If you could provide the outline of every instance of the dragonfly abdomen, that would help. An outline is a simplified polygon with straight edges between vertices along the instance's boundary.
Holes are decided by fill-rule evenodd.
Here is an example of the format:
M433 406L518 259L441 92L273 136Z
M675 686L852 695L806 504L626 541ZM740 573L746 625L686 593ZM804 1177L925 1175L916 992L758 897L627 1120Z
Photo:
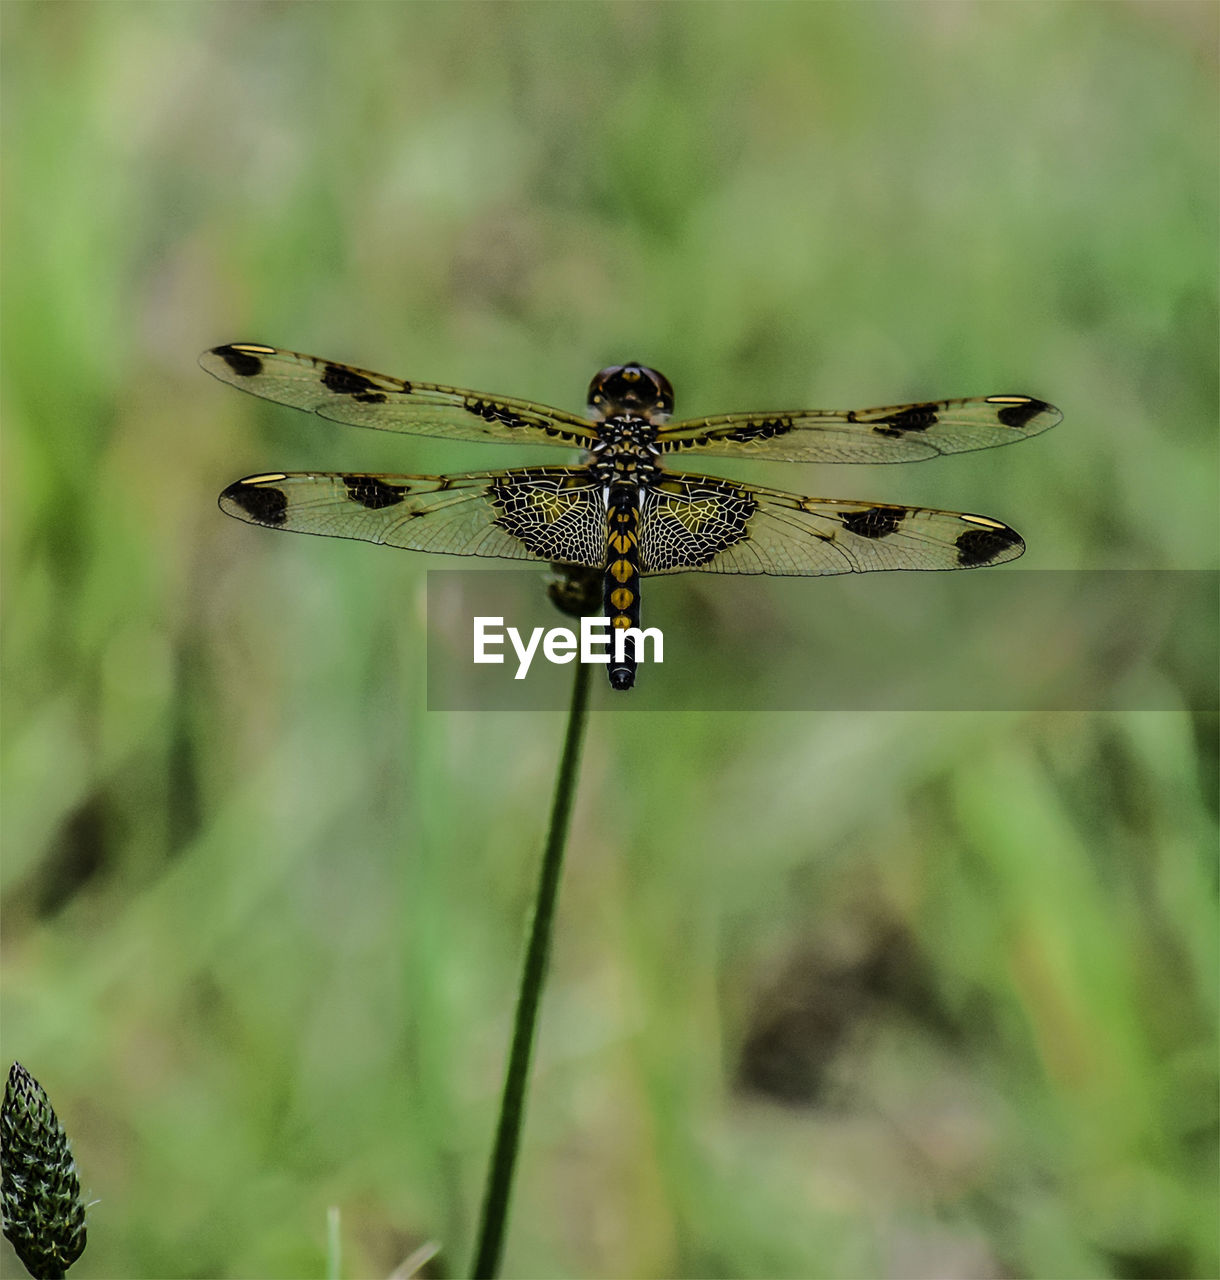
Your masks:
M612 687L619 690L630 689L634 683L637 660L634 637L626 637L621 661L616 656L618 633L628 628L638 628L640 623L639 524L639 495L636 486L629 484L610 485L607 501L607 557L604 582L604 600L606 615L611 621L612 649L608 676Z

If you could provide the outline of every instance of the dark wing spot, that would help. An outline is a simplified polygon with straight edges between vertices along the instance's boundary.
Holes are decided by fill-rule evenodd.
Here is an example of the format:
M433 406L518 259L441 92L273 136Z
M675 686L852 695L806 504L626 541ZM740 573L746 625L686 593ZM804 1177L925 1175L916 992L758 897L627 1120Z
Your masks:
M878 539L888 536L896 531L905 514L901 509L874 507L864 511L847 514L841 518L843 526L851 532L865 538Z
M322 379L323 385L337 394L348 395L360 403L385 403L387 396L364 375L344 366L328 363L325 367ZM403 383L403 389L409 391L409 384Z
M996 416L999 422L1008 427L1018 429L1022 428L1030 421L1045 411L1050 407L1047 402L1035 399L1030 399L1024 403L1007 405L999 409Z
M467 399L464 404L467 410L488 422L499 423L511 428L521 427L530 425L526 420L508 410L489 401L476 399Z
M935 425L938 420L938 405L933 402L912 406L874 421L872 429L879 434L894 438L908 431L924 431Z
M1024 547L1021 537L1013 530L1005 527L995 529L973 528L962 533L955 542L958 552L958 562L961 567L973 567L987 564L1015 546Z
M213 354L218 356L238 375L242 377L249 377L261 374L263 367L262 360L256 355L232 345L226 345L214 349Z
M287 498L284 490L268 485L249 485L240 481L226 488L221 499L227 499L242 510L255 522L270 526L281 526L286 520Z
M672 452L684 449L705 446L711 442L711 438L708 434L703 436L672 439L662 439L657 442L657 446L661 452Z
M791 419L771 419L758 422L751 422L726 432L722 438L735 441L746 442L769 439L792 431Z
M347 489L348 497L352 500L371 510L378 510L401 503L405 496L405 486L392 485L373 476L365 475L344 475L342 479Z

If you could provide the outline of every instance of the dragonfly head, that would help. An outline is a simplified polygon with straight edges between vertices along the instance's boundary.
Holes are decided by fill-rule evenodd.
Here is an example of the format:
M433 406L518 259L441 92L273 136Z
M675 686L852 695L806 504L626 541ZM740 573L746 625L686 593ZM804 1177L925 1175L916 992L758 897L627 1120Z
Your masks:
M588 412L596 422L617 416L642 417L651 422L660 424L667 420L673 409L674 397L672 386L663 374L637 363L604 368L593 379L589 387Z

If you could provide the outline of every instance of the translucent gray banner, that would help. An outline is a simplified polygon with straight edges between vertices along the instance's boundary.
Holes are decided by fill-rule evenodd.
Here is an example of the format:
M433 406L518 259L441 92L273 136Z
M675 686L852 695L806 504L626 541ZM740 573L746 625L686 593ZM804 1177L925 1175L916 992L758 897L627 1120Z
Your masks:
M643 580L642 626L663 632L663 662L642 662L634 690L611 691L601 666L595 668L595 706L620 710L987 710L1216 709L1220 698L1220 573L1213 571L1033 571L1005 568L964 573L880 573L811 579L779 579L692 574ZM559 710L568 703L574 667L548 662L540 634L526 676L506 629L516 628L524 648L535 629L580 631L580 620L561 613L548 599L546 570L431 570L428 575L428 707L437 710ZM475 663L475 618L503 620L483 625L485 655L503 654L504 662ZM549 643L556 656L571 648L558 636Z

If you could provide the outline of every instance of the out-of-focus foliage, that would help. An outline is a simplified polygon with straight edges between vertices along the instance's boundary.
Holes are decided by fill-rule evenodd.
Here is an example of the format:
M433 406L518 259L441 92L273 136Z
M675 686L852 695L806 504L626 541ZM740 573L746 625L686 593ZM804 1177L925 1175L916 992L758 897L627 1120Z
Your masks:
M465 1266L488 1151L522 932L562 726L555 714L428 714L424 700L424 557L250 530L219 515L214 495L238 475L277 468L435 471L507 464L517 453L354 432L244 398L198 371L196 353L221 341L260 340L395 373L579 406L593 369L632 358L665 370L686 413L797 404L845 406L1017 390L1054 400L1064 424L1028 445L907 468L757 469L780 488L992 512L1027 536L1026 567L1217 568L1217 7L1203 4L8 4L3 21L4 1048L46 1083L70 1132L91 1212L89 1248L73 1275L296 1276L322 1272L327 1205L340 1205L349 1274L385 1274L422 1239L441 1239L450 1275ZM595 714L585 759L506 1267L525 1276L1215 1276L1215 722L1167 670L1162 712L1067 714ZM680 580L695 630L750 622L742 584ZM710 653L707 679L735 679Z

